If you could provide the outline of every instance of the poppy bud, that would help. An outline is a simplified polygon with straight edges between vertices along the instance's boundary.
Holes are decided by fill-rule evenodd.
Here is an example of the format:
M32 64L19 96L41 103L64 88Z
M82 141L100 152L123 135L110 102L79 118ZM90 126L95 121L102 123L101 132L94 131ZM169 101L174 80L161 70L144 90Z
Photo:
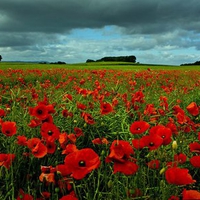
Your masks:
M161 176L164 172L165 172L166 168L162 168L159 173L160 173Z
M82 126L87 127L87 123L83 123L85 124Z
M77 123L77 120L74 120L74 123Z
M105 151L103 150L102 149L101 156L104 156L105 155Z
M57 186L55 189L56 194L57 193L59 192L59 188Z
M178 148L177 142L175 141L173 141L172 145L172 149L175 150Z
M113 186L112 180L109 180L107 184L109 189L110 188Z
M60 171L56 171L57 174L60 175L61 175L61 172Z

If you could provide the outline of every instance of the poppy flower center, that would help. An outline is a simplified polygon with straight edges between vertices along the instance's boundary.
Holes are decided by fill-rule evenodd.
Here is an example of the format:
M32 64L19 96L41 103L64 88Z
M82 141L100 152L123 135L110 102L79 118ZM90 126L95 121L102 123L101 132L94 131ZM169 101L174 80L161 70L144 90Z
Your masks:
M154 144L155 143L151 142L150 141L149 146L154 146Z
M137 127L136 130L140 131L142 129L139 127Z
M109 109L107 105L103 105L103 109L104 111L108 111Z
M38 114L42 114L44 112L40 109L38 109L37 112Z
M38 145L36 144L37 143L33 144L33 148L34 148Z
M5 131L6 134L10 134L10 131L8 130Z
M92 120L92 117L88 116L88 120Z
M50 168L46 168L48 169L45 169L44 173L47 174L51 173L50 172Z
M48 133L49 136L53 135L53 131L49 130Z
M86 165L85 161L81 160L80 162L79 160L79 166L81 167L85 167Z
M163 140L165 137L165 135L162 135Z

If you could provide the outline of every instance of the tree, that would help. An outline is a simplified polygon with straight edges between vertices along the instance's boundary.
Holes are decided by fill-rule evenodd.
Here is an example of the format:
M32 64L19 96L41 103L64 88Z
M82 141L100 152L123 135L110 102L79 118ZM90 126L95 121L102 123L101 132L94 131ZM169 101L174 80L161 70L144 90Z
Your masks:
M131 62L135 63L136 61L136 57L133 55L129 56L124 56L110 57L104 57L99 60L96 61L108 61L123 62Z
M2 56L0 54L0 62L2 60Z

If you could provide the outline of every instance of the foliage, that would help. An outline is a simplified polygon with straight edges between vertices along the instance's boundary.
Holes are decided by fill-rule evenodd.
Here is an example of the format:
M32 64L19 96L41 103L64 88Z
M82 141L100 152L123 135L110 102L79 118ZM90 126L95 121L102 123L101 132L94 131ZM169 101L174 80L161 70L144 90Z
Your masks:
M187 66L190 65L188 66L193 65L200 65L200 61L197 61L193 63L189 63L181 64L181 66Z
M118 62L130 62L135 63L136 61L136 57L132 55L133 56L123 56L109 57L104 57L96 61L99 62L103 62L101 61L109 62L107 61Z

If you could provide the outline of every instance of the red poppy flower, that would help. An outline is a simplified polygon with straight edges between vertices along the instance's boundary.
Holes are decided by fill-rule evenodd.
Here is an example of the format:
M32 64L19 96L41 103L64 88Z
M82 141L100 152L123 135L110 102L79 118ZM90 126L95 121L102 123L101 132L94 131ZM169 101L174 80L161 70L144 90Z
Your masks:
M44 192L46 191L42 192L41 191L42 199L49 199L51 195L51 193L49 192Z
M0 166L3 166L7 168L8 169L9 169L12 163L12 162L15 158L15 154L0 154Z
M41 142L37 143L37 144L32 150L31 148L32 153L34 156L35 157L40 158L44 157L47 153L47 147L42 143Z
M87 124L93 125L95 122L92 116L88 113L83 112L82 114L81 112L81 117L83 117L83 118Z
M190 151L193 152L200 154L200 143L196 142L192 142L194 143L190 143L189 146Z
M184 189L182 193L183 197L183 199L181 200L199 200L200 198L200 192L199 192L196 190L188 190Z
M42 124L41 129L41 133L42 137L46 139L46 140L53 141L59 138L60 132L57 126L51 123L46 122Z
M59 172L62 176L63 177L69 176L72 172L71 171L65 164L60 164L56 166L57 173L59 174Z
M67 133L63 133L59 135L59 139L58 140L62 149L65 149L66 146L68 141L68 137Z
M138 166L136 163L128 160L124 160L124 162L123 163L119 162L114 162L114 168L113 166L114 171L113 172L114 174L118 172L123 173L125 175L131 175L135 174L138 170L139 167Z
M144 103L144 95L142 91L138 91L136 92L132 95L131 103L132 101L133 105L135 102Z
M4 110L2 109L0 109L0 117L4 117L6 114Z
M73 113L68 111L69 110L66 109L62 110L62 113L63 117L73 117Z
M55 176L56 168L55 168L51 166L41 166L41 170L42 172L40 176L39 175L39 179L42 183L44 181L48 183L55 183Z
M179 112L176 116L177 120L178 123L182 125L187 123L188 119L186 115Z
M29 124L28 125L29 127L34 128L41 125L42 121L38 119L31 119Z
M56 151L56 145L54 141L47 141L49 140L46 141L47 153L52 154Z
M68 154L79 150L77 148L76 145L72 144L68 144L64 150L63 149L62 154Z
M73 100L73 98L71 94L66 94L63 96L63 100L66 100L67 99L71 101Z
M101 115L109 114L109 113L113 112L113 108L111 104L110 103L102 102L100 105L100 111Z
M106 158L106 162L114 162L114 173L120 172L126 175L130 175L135 174L138 169L138 165L134 162L131 161L134 160L130 155L134 153L133 149L129 143L129 142L121 140L114 140L111 145L110 149L110 153Z
M47 111L48 109L48 114L51 114L56 112L54 108L54 105L50 104L46 105L46 107Z
M108 140L105 138L100 139L102 138L96 138L92 140L92 143L95 144L99 145L104 144L109 144Z
M162 106L164 110L168 111L168 101L167 103L168 99L166 96L160 96L160 102L161 100L160 106Z
M141 139L144 143L146 147L148 147L150 151L153 150L157 149L161 146L163 142L163 138L156 134L150 134L152 135L143 136Z
M2 118L0 118L0 126L1 126L3 122Z
M27 144L27 138L24 136L17 136L17 144L22 146L26 146Z
M147 163L147 164L149 168L154 169L159 169L160 165L160 161L158 160L153 160Z
M2 133L7 136L14 136L12 135L16 134L17 130L16 123L14 122L8 121L4 121L6 122L2 122L1 127L2 125L1 130L2 128Z
M151 128L149 131L150 136L152 134L156 134L157 131L162 128L165 128L165 126L160 124L161 125L157 125L152 127Z
M125 159L131 158L131 154L135 154L134 153L133 149L129 143L129 142L122 140L114 140L111 145L110 148L110 154L107 156L106 161L107 162L115 161L124 162Z
M176 161L169 161L171 162L167 162L166 165L168 168L174 167L178 167L178 162Z
M28 194L26 194L21 188L19 191L19 194L16 200L33 200L34 199L32 195Z
M143 121L136 121L132 123L130 127L130 132L133 134L141 134L148 130L150 126L147 122Z
M156 109L154 106L154 104L147 104L145 110L144 111L144 115L148 115L148 116L157 114Z
M75 126L74 131L76 135L76 137L84 136L83 132L81 128L76 127Z
M39 138L31 138L33 139L29 139L27 142L27 145L30 150L31 148L32 153L35 157L40 158L44 157L47 153L47 147L43 144Z
M93 170L98 168L100 165L100 159L98 155L91 149L90 148L86 148L84 149L78 150L74 152L67 155L64 161L64 170L65 170L70 173L72 177L79 180L82 179L89 173Z
M68 177L63 177L57 181L57 184L60 190L63 194L67 191L70 191L73 189L72 182L73 184L73 179ZM70 192L70 195L75 196L75 194L73 190L72 192Z
M172 134L177 135L178 135L177 127L176 126L173 122L170 122L166 124L166 127L171 129L172 133Z
M173 167L168 169L167 169L165 173L165 177L166 179L169 184L180 185L184 185L191 184L196 182L196 180L193 180L191 175L187 172L189 172L189 170L185 168L182 169L177 167Z
M152 134L156 134L162 138L163 139L163 143L161 144L166 145L167 145L172 141L171 136L172 136L172 132L170 128L166 128L165 126L158 126L158 128L156 129L154 133L151 133L152 131L150 130L150 135Z
M71 195L66 195L61 198L58 200L77 200L79 199Z
M165 115L165 111L162 109L158 108L158 111L160 115L164 116Z
M118 105L119 103L118 99L115 97L114 97L112 101L112 106L114 107Z
M181 164L185 163L187 159L187 156L185 154L181 153L177 154L175 154L174 157L174 161L176 161Z
M46 118L48 114L48 110L47 106L43 104L40 104L38 105L33 108L29 108L29 114L32 116L34 116L39 119L42 120L46 119Z
M192 156L194 157L190 158L190 162L192 165L193 166L197 168L200 168L200 156Z
M53 123L53 119L52 115L48 114L44 120L42 120L42 123L48 122L49 123Z
M140 139L134 139L132 140L132 144L135 149L141 149L145 147L145 144L143 139L142 138Z
M29 139L27 142L27 146L29 149L33 149L37 144L38 143L42 141L38 138L31 138L33 139Z
M72 134L68 134L68 136L67 136L70 142L72 143L76 143L76 139L77 139L75 134L71 133Z
M172 195L168 200L180 200L180 198L176 196Z
M76 103L78 104L76 104L78 109L83 110L84 110L88 107L87 106L79 102Z
M182 113L180 114L185 115L185 113L183 109L178 105L176 105L173 107L174 113L175 114Z
M194 102L193 102L189 104L186 108L189 113L194 116L200 115L199 114L199 109L196 103Z

